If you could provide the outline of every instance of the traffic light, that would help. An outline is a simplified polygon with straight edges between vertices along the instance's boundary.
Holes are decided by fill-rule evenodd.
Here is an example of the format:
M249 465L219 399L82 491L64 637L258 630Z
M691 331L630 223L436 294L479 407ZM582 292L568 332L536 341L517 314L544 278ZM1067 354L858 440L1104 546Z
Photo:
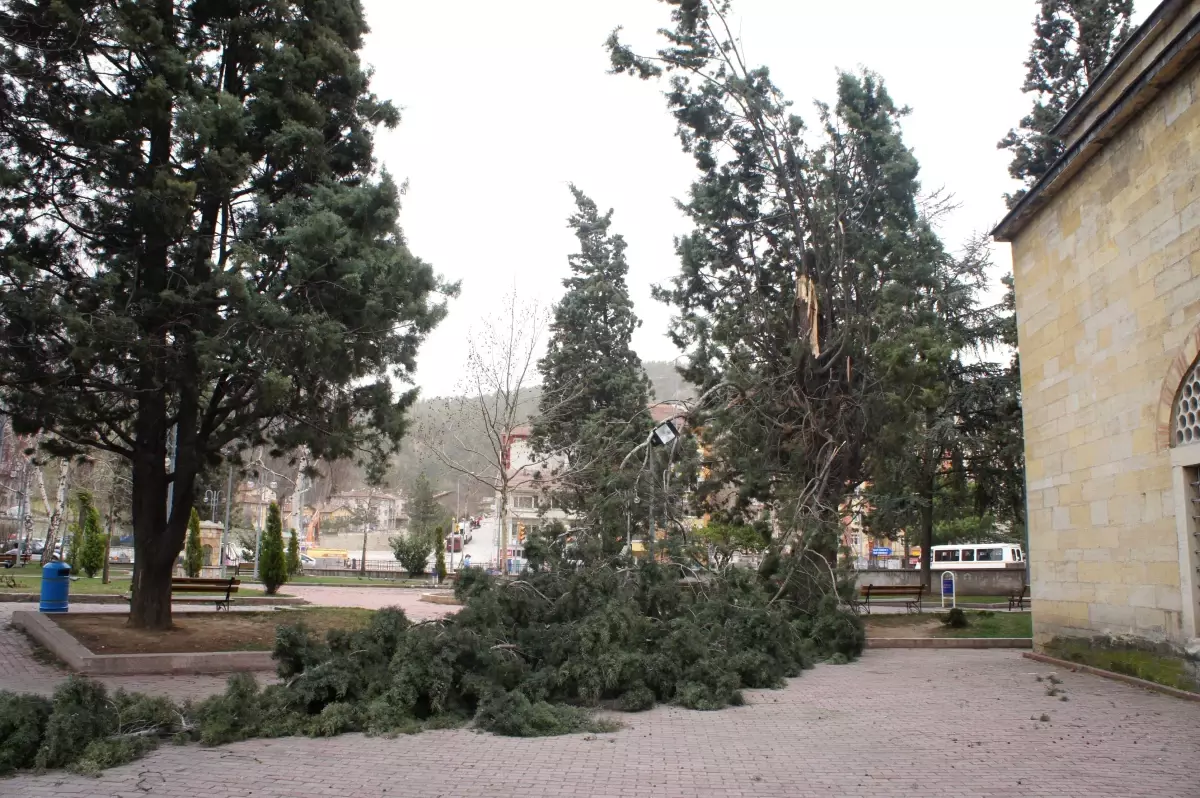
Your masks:
M523 543L525 539L525 524L518 524L518 538L519 542Z

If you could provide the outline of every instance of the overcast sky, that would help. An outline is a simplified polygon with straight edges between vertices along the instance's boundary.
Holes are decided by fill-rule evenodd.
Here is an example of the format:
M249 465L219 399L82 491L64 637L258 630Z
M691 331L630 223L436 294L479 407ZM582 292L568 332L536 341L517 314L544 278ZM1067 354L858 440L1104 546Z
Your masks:
M363 58L375 68L374 90L403 108L401 127L380 137L375 154L395 178L409 182L401 221L413 252L463 287L447 318L421 349L417 381L426 397L457 390L470 329L488 315L495 299L511 289L550 304L558 297L575 241L565 222L573 207L567 183L574 182L604 208L615 208L614 227L629 243L630 287L642 325L633 342L643 360L672 360L680 354L664 335L672 310L650 299L650 285L667 281L678 270L672 238L688 229L673 200L685 196L695 170L680 149L659 86L609 73L603 42L614 27L624 26L624 37L644 53L658 45L653 32L668 22L668 9L656 0L459 0L363 0L371 28ZM924 191L945 187L961 205L942 225L943 238L951 249L997 222L1005 212L1001 194L1015 187L1006 172L1008 157L995 144L1026 111L1030 100L1020 92L1037 0L735 0L735 19L749 60L770 67L774 81L810 121L813 99L832 100L837 69L868 68L882 75L894 100L913 109L904 126L905 139L920 161ZM997 276L1009 268L1007 244L993 247ZM1139 17L1152 5L1142 0Z

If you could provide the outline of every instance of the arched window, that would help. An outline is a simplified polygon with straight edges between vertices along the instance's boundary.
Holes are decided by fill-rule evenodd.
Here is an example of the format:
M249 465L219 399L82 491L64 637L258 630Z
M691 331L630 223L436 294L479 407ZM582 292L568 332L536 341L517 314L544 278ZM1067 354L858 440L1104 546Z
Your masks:
M1186 445L1200 442L1200 363L1193 363L1184 376L1174 405L1173 420L1172 446Z

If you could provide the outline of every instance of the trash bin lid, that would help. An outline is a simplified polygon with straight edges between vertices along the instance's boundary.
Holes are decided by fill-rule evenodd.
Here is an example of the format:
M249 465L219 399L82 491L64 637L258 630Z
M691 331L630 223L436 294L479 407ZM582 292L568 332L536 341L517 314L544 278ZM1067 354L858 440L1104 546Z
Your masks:
M43 577L57 577L59 578L69 576L71 569L69 565L65 563L57 561L53 561L43 566Z

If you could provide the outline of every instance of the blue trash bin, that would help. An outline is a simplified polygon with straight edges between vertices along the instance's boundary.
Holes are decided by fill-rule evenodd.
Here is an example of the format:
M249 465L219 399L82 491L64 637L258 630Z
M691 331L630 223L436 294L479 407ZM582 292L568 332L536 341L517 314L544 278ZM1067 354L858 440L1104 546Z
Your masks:
M43 566L39 610L43 613L67 613L69 604L70 566L64 563L55 561Z

